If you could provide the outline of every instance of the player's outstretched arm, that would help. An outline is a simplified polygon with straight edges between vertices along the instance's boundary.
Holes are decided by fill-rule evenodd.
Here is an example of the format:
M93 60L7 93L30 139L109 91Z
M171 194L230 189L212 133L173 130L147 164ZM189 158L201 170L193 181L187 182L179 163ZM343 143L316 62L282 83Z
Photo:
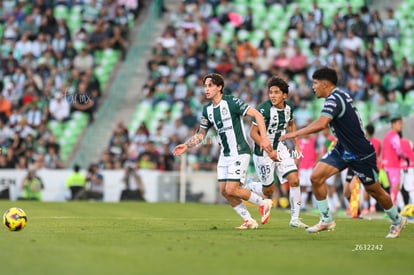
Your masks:
M279 139L281 141L288 139L293 139L298 137L318 132L328 127L328 125L331 120L329 117L325 116L321 116L317 119L319 120L314 121L307 126L303 128L296 131L290 132L286 134L281 136Z
M175 156L178 156L182 154L188 150L188 149L193 147L197 145L202 142L206 133L206 129L202 128L200 128L198 132L187 140L185 143L181 144L178 145L174 148L173 153Z

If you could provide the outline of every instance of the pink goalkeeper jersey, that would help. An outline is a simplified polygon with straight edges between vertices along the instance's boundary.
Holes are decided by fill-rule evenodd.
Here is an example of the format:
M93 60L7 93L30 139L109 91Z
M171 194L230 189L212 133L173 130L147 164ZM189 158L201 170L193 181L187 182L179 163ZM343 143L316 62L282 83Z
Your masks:
M299 165L299 169L308 169L313 168L315 164L317 159L316 146L316 137L312 136L308 138L299 138L298 141L298 145L302 153L302 157L300 159Z
M377 161L377 168L380 169L381 167L380 161L381 151L381 143L380 139L376 138L372 138L369 140L373 146L376 153Z
M397 132L391 130L384 136L382 150L382 164L384 168L400 168L400 158L405 158L406 156L403 152L401 146L401 139Z

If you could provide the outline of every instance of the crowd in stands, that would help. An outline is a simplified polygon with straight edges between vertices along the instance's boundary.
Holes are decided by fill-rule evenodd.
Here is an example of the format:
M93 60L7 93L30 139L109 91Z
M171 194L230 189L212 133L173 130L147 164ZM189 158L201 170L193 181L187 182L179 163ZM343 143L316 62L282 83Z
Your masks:
M50 127L51 122L65 123L71 121L77 112L87 113L91 124L100 102L105 83L102 83L100 74L96 73L99 55L109 48L121 52L121 57L125 58L130 25L138 15L140 6L138 0L34 0L30 1L10 0L1 0L0 5L0 63L0 146L2 150L0 157L0 169L9 168L22 169L63 168L64 163L61 157L61 143Z
M158 118L156 122L146 119L136 128L129 128L120 121L100 163L101 168L111 169L123 167L123 163L133 161L140 167L163 170L178 169L177 162L171 156L171 150L197 129L200 107L206 103L201 82L202 76L213 71L225 76L225 91L241 98L254 108L267 98L265 82L270 75L280 75L289 82L289 99L297 106L296 121L298 127L302 127L320 113L311 89L311 76L313 71L323 66L330 66L337 70L339 77L339 86L350 94L363 117L364 123L387 123L387 118L393 113L401 110L401 103L405 98L413 97L414 79L414 59L395 50L400 44L403 35L400 28L402 17L395 16L394 10L388 7L363 6L363 1L351 1L347 3L328 3L324 1L255 1L255 5L250 5L248 0L184 0L175 10L165 14L171 21L154 44L152 54L147 63L149 77L142 89L145 96L143 102L151 106L150 118ZM218 154L218 145L207 141L201 150L196 149L189 152L190 167L197 170L212 170ZM161 104L167 105L162 114L156 112Z

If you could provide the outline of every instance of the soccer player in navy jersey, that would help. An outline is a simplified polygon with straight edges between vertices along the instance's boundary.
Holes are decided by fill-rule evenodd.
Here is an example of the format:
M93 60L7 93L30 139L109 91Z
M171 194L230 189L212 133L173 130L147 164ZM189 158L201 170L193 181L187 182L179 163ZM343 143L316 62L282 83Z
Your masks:
M294 132L290 132L280 137L280 141L290 138L294 138L318 132L329 126L332 132L338 140L334 148L325 154L316 165L311 176L312 190L317 200L317 204L321 217L319 223L305 230L310 233L315 233L326 230L332 230L337 226L328 207L327 194L326 179L348 167L360 179L369 195L375 198L380 205L391 220L392 224L386 238L395 238L399 236L401 231L407 223L407 219L399 214L390 197L380 185L378 178L378 171L375 151L373 146L366 137L364 132L359 114L353 105L351 97L337 87L338 76L335 70L330 68L325 67L317 70L312 74L313 82L312 88L318 98L325 98L325 102L319 118L307 126Z

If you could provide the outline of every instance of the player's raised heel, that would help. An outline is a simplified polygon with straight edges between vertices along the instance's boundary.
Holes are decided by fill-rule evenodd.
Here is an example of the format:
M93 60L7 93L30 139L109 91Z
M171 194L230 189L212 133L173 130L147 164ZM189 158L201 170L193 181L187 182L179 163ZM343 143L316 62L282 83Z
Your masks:
M259 207L259 211L262 217L261 219L261 223L264 224L269 220L270 216L271 209L273 205L273 203L271 199L265 199L263 205Z
M335 221L327 222L320 221L319 223L311 227L309 227L305 230L309 233L317 233L321 231L327 231L334 230L336 226L336 225Z
M234 228L239 230L252 229L257 229L258 227L258 223L253 219L249 219L251 220L245 220L243 224L238 227Z
M402 230L403 230L407 223L407 219L406 217L402 217L402 219L400 223L396 225L391 224L390 231L386 236L386 238L395 238L399 237L400 234Z

